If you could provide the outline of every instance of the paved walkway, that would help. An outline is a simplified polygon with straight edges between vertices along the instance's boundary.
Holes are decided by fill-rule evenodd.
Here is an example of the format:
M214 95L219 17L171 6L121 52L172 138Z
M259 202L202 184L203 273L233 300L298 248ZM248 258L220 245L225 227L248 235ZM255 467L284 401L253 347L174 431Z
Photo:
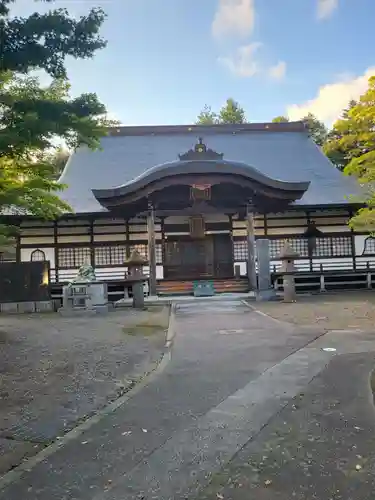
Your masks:
M326 343L325 339L316 340L320 332L281 324L254 312L239 301L231 300L185 302L178 305L176 320L176 334L171 361L165 370L125 404L90 428L77 439L68 442L44 461L37 464L20 478L2 489L0 499L15 500L26 498L30 500L88 500L173 499L194 498L197 486L202 484L225 463L253 436L321 371L332 358L332 353L321 350Z

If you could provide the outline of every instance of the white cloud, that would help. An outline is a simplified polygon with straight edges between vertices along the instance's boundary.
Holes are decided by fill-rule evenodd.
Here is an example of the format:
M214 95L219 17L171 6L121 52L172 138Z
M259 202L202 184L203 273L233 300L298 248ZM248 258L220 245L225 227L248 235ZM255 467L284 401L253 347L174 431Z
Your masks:
M317 13L318 19L322 20L327 18L331 16L336 9L338 8L339 0L318 0L317 9Z
M356 100L368 89L368 79L375 74L375 67L370 67L362 75L355 77L344 77L335 82L321 86L318 90L316 97L301 104L294 104L287 107L287 115L292 120L298 120L306 115L310 112L329 125L333 123L341 114L348 104L352 99Z
M219 38L232 35L239 37L245 37L250 35L253 31L255 19L255 13L254 0L218 0L218 6L212 25L212 32L215 37Z
M286 71L286 64L284 61L280 61L275 65L270 67L262 66L257 57L257 53L263 44L259 42L253 42L253 43L239 47L232 53L226 56L219 57L217 61L234 75L238 77L247 78L262 74L274 80L281 80L285 77Z
M255 54L262 44L258 42L255 42L248 45L242 46L237 49L233 54L225 57L221 57L217 60L235 75L241 77L252 77L260 71L259 65L255 58Z
M285 77L286 73L286 62L280 60L277 64L269 68L268 72L270 77L275 80L281 80Z

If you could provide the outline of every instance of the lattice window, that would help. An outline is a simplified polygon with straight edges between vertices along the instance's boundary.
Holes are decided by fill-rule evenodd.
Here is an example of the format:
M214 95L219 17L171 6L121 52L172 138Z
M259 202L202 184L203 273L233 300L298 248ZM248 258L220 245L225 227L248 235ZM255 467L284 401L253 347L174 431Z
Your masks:
M292 238L294 239L289 239L288 242L292 248L301 258L305 258L309 257L309 246L308 239L304 238Z
M332 246L333 256L350 256L352 253L352 240L350 236L346 237L333 237L331 238L332 242Z
M117 265L122 266L127 258L126 253L126 245L117 245L113 246L109 246L95 247L95 266L108 266Z
M234 261L238 262L243 261L247 261L248 259L248 244L246 240L234 240L233 245L233 247Z
M346 237L332 237L316 238L316 247L313 252L313 256L324 257L328 257L351 256L351 237L350 236Z
M374 255L375 253L375 238L371 236L370 236L365 239L363 252L362 255Z
M46 259L45 252L39 249L36 249L31 253L30 258L31 261L46 261Z
M58 251L59 267L64 268L78 268L84 264L90 264L91 258L91 253L90 248L86 247L76 247L72 248L60 248Z
M143 257L146 259L148 259L148 245L146 244L136 244L130 246L130 254L135 250Z
M159 265L163 264L162 245L163 244L157 244L155 247L156 260L156 264Z
M270 258L273 259L277 259L285 245L286 241L285 239L273 239L269 241L270 254Z

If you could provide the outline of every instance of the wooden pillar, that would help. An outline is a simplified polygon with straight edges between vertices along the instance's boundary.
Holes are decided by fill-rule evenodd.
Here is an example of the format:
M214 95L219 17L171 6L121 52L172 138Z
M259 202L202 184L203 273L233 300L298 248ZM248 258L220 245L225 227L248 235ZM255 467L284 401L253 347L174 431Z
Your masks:
M247 271L250 289L256 291L257 289L257 279L255 261L255 241L254 218L253 209L250 205L247 208L247 230L248 250L248 254Z
M161 223L160 221L161 229L161 249L162 249L161 253L162 257L162 261L161 263L164 267L165 259L165 217L161 217Z
M54 222L54 232L53 230L54 236L54 258L55 278L55 282L58 283L59 281L59 262L58 241L58 223L56 219Z
M313 270L313 254L310 242L310 238L308 238L308 252L309 266L311 273ZM310 212L306 211L306 216L307 226L308 228L311 222L310 216Z
M147 218L148 244L149 275L149 292L151 296L156 296L156 257L155 234L155 222L154 209L153 205L149 202L149 206Z
M19 263L21 262L21 221L19 221L18 224L16 236L15 238L16 242L16 262Z
M127 260L129 258L131 253L130 250L130 234L129 219L125 220L126 228L125 230L126 232L125 236L126 240L126 249L125 247L126 256Z
M94 221L91 217L89 221L90 223L89 231L90 239L90 264L94 269L95 267L95 257L94 238Z
M353 266L353 270L356 270L356 255L355 240L355 236L354 232L352 228L350 228L351 234L351 251ZM351 219L352 218L354 214L352 209L349 209L349 219Z
M265 212L263 216L264 224L264 236L267 237L268 233L268 225L267 216Z

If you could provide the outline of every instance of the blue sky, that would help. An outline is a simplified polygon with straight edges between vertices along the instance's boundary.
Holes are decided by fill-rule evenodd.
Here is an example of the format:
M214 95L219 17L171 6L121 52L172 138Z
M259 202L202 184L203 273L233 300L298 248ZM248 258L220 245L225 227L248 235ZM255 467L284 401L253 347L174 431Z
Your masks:
M97 53L94 59L87 61L68 61L68 70L73 94L96 92L111 114L125 124L191 124L206 103L217 110L228 97L233 97L244 107L249 121L267 121L280 114L289 114L294 120L311 111L328 123L335 119L349 100L358 96L365 90L368 77L375 73L375 57L372 33L375 16L375 0L56 0L54 6L67 8L75 16L83 14L92 6L102 6L108 16L101 34L108 40L107 48ZM51 8L28 0L17 0L13 12L26 15L32 11Z

